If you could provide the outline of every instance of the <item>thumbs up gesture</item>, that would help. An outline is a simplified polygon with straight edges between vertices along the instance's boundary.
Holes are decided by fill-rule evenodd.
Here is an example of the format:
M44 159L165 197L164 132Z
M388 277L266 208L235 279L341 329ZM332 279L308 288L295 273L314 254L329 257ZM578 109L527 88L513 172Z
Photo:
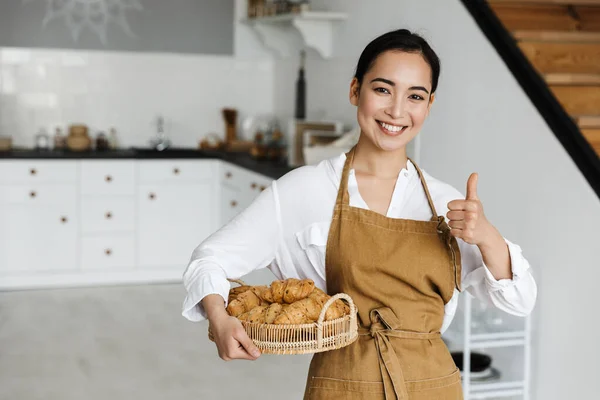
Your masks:
M467 243L475 245L482 245L494 229L484 214L483 207L477 195L477 185L478 175L474 173L470 175L467 185L466 199L462 199L454 200L448 203L448 210L447 217L449 221L448 225L451 229L451 233L454 237L463 239Z

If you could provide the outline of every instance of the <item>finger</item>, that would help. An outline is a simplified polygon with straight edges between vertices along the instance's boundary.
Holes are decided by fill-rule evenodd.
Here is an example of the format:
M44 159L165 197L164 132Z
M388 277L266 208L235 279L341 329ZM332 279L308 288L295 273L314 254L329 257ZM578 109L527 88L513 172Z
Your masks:
M480 202L477 200L454 200L448 203L448 207L449 211L460 211L478 213L479 211L479 206Z
M242 329L233 334L234 338L238 341L246 352L252 357L257 358L261 355L260 351L248 336L246 332Z
M463 232L465 232L461 229L451 229L450 233L453 237L458 238L462 238L463 236Z
M449 227L453 229L458 229L462 230L466 229L467 225L468 224L464 221L460 220L458 221L450 221L448 224Z
M466 204L467 206L467 201L465 200L453 200L448 203L448 209L451 211L461 211L465 210Z
M467 188L466 199L469 200L478 200L477 190L478 174L476 173L472 173L469 178L467 184Z
M465 220L465 216L466 212L464 211L449 211L447 214L447 216L448 220L452 221L461 220Z
M243 346L239 345L236 348L231 351L229 357L232 361L233 359L242 360L248 360L253 361L257 359L257 357L255 357L249 354L248 353Z

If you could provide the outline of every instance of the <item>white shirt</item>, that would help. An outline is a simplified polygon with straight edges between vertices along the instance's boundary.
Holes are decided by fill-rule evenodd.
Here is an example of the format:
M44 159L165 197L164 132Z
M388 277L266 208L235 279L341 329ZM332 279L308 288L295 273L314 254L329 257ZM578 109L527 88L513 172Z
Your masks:
M200 302L208 294L220 294L226 302L230 288L227 278L238 279L257 269L268 267L278 279L295 278L313 280L318 287L325 290L325 253L328 234L346 155L342 153L339 157L326 160L314 166L305 166L295 169L273 183L246 209L208 238L195 249L183 277L187 293L183 306L183 316L192 321L202 321L207 317ZM485 265L478 247L458 239L462 262L462 289L510 314L525 316L533 309L537 294L536 284L529 270L529 264L522 254L520 247L505 239L509 249L513 278L496 280ZM410 160L398 177L387 214L389 218L413 219L426 221L431 219L432 213L416 169ZM465 198L460 192L422 171L438 215L446 215L449 201ZM359 192L354 170L350 169L348 188L351 206L369 209ZM454 295L446 305L442 333L450 324L456 311L459 292L455 289Z

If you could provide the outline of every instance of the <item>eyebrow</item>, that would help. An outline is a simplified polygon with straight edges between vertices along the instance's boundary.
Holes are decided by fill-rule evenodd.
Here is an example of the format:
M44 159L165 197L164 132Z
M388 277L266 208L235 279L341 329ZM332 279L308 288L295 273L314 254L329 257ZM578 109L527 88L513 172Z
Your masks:
M376 78L371 81L371 83L372 83L377 81L385 83L391 86L396 86L396 85L393 81L383 78ZM429 94L429 92L425 87L421 86L413 86L408 89L410 90L419 90L423 91L428 94Z

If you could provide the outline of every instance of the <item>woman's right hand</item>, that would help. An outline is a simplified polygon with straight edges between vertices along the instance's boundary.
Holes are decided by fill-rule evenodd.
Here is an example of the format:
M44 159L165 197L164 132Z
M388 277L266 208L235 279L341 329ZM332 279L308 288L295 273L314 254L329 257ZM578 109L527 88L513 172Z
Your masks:
M228 361L236 359L255 360L261 355L260 351L248 336L240 321L235 317L229 316L226 311L221 296L215 295L218 296L218 300L204 298L203 303L208 315L212 333L218 349L218 353L221 359Z

